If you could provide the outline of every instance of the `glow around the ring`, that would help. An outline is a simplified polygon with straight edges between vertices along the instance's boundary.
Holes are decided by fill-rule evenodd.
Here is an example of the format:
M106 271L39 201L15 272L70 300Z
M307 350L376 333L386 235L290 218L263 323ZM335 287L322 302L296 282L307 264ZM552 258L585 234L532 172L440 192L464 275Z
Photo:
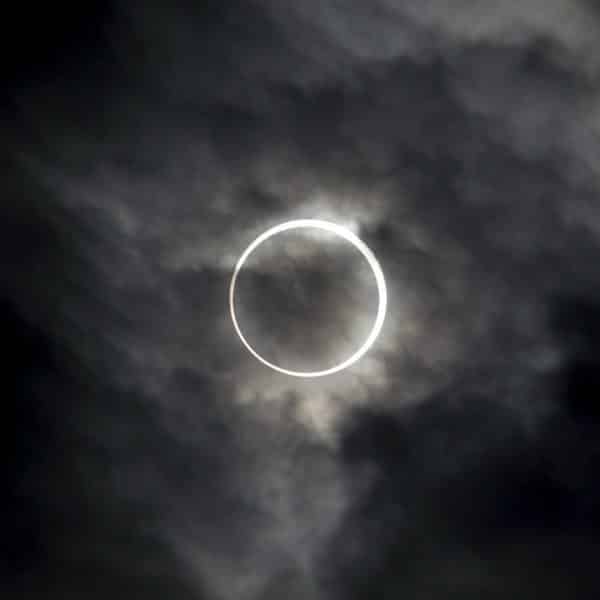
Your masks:
M383 272L375 256L365 243L352 232L337 224L317 219L300 219L286 222L269 229L257 237L248 247L241 256L236 264L229 288L229 302L232 321L237 334L250 353L263 364L278 372L295 377L319 377L334 374L352 365L364 355L374 343L381 330L385 317L387 306L387 291ZM335 234L353 244L361 253L367 261L374 275L378 291L378 308L374 324L368 336L361 346L348 358L333 367L317 371L296 371L283 368L268 361L255 351L243 335L238 323L235 311L235 288L238 275L250 255L258 246L269 238L279 233L300 228L314 228L324 230Z

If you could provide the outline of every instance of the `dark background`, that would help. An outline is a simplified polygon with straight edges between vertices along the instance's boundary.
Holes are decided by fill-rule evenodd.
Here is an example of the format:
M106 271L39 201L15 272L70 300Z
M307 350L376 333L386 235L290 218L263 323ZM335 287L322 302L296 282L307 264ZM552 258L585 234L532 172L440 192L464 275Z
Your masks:
M253 3L187 2L133 9L108 3L34 5L26 3L4 9L1 63L2 172L0 316L4 364L0 581L6 598L429 598L598 598L597 564L600 517L600 260L600 203L597 173L598 78L594 58L598 14L592 5L564 1L565 11L584 11L591 30L573 34L553 11L531 0L512 20L511 7L497 15L517 37L492 28L476 35L480 3L460 10L459 32L434 18L425 26L412 12L374 2L394 16L391 35L364 7L349 1L339 10L367 33L337 39L334 15L308 4L306 20ZM218 326L228 272L207 250L196 269L171 271L164 258L190 222L211 249L222 232L248 240L250 232L293 215L304 188L295 178L348 194L363 236L381 258L392 291L387 332L404 317L395 314L400 290L414 299L406 311L421 333L397 343L393 332L378 356L387 374L370 388L368 370L340 387L299 388L246 366L249 359L237 346L231 330ZM122 196L149 235L117 233L108 189L97 206L70 201L69 180L88 182L92 195L114 166L127 184L139 176L167 182L172 175L182 193L154 200L144 187ZM185 194L188 171L162 170L172 152L202 156L206 145L224 166L224 180L242 181L222 214L205 195L195 204ZM324 442L294 411L322 396L343 408ZM289 198L265 184L252 161L259 150L277 167L282 159L295 186ZM414 50L373 57L358 42L381 38L376 55L389 39L406 38ZM274 398L287 422L263 420L262 398ZM347 203L332 199L328 212L345 219ZM411 242L406 223L414 224L426 242ZM240 388L261 401L239 406ZM440 339L451 339L449 355L436 355ZM344 497L330 518L328 494ZM140 363L131 349L162 358ZM372 188L384 198L381 204L367 199ZM548 10L548 20L529 16Z

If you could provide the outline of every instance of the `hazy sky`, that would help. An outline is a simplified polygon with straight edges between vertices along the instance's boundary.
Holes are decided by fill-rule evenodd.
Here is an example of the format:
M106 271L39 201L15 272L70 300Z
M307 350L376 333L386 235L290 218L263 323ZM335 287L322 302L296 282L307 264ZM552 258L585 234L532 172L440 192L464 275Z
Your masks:
M2 565L9 598L251 600L596 599L600 591L596 562L600 541L600 171L600 12L591 0L452 0L186 1L48 7L35 16L25 7L8 10L7 26L18 39L3 46L1 250L3 263L0 291L8 384L6 409ZM386 276L389 297L386 322L372 350L351 368L333 376L307 380L280 375L254 360L234 333L226 300L234 263L251 241L272 225L295 218L323 218L351 228L373 249ZM365 335L375 311L375 288L357 251L326 236L289 235L266 247L240 278L241 314L252 339L278 361L310 368L348 354Z

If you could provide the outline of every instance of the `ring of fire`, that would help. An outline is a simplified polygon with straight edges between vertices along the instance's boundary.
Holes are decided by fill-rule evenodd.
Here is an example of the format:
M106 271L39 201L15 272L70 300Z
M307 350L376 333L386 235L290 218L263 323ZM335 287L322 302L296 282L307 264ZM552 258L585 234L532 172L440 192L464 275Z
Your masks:
M239 259L235 267L229 288L229 304L232 321L237 334L246 348L258 361L276 371L290 376L308 378L330 375L349 367L360 359L371 347L380 333L384 321L387 308L387 290L384 276L379 263L373 253L363 241L351 231L341 226L331 222L317 219L299 219L282 223L269 229L257 237L247 248ZM372 329L364 342L352 355L336 365L326 369L315 371L296 371L283 368L267 360L254 350L241 331L235 312L235 289L238 276L243 266L253 251L261 244L272 236L286 231L303 228L310 228L328 231L342 238L352 244L362 255L368 263L372 271L376 282L378 293L378 305L376 317Z

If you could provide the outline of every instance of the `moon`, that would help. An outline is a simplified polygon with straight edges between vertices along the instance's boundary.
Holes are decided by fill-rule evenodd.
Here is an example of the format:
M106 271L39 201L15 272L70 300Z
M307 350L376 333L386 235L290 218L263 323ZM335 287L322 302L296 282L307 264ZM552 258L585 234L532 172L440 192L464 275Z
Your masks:
M236 263L229 287L229 307L234 328L242 343L253 356L264 365L278 372L292 377L311 378L320 377L334 374L351 366L367 353L377 338L383 326L387 308L387 290L384 275L379 263L374 254L364 242L350 230L333 222L317 219L298 219L285 222L268 229L256 238L246 249ZM378 305L376 317L371 331L360 347L350 356L332 367L326 369L314 371L297 371L283 368L267 360L254 349L242 333L235 313L235 291L237 278L248 257L266 240L282 232L305 228L309 228L322 230L332 233L349 242L359 251L366 260L372 270L377 287L378 295Z

